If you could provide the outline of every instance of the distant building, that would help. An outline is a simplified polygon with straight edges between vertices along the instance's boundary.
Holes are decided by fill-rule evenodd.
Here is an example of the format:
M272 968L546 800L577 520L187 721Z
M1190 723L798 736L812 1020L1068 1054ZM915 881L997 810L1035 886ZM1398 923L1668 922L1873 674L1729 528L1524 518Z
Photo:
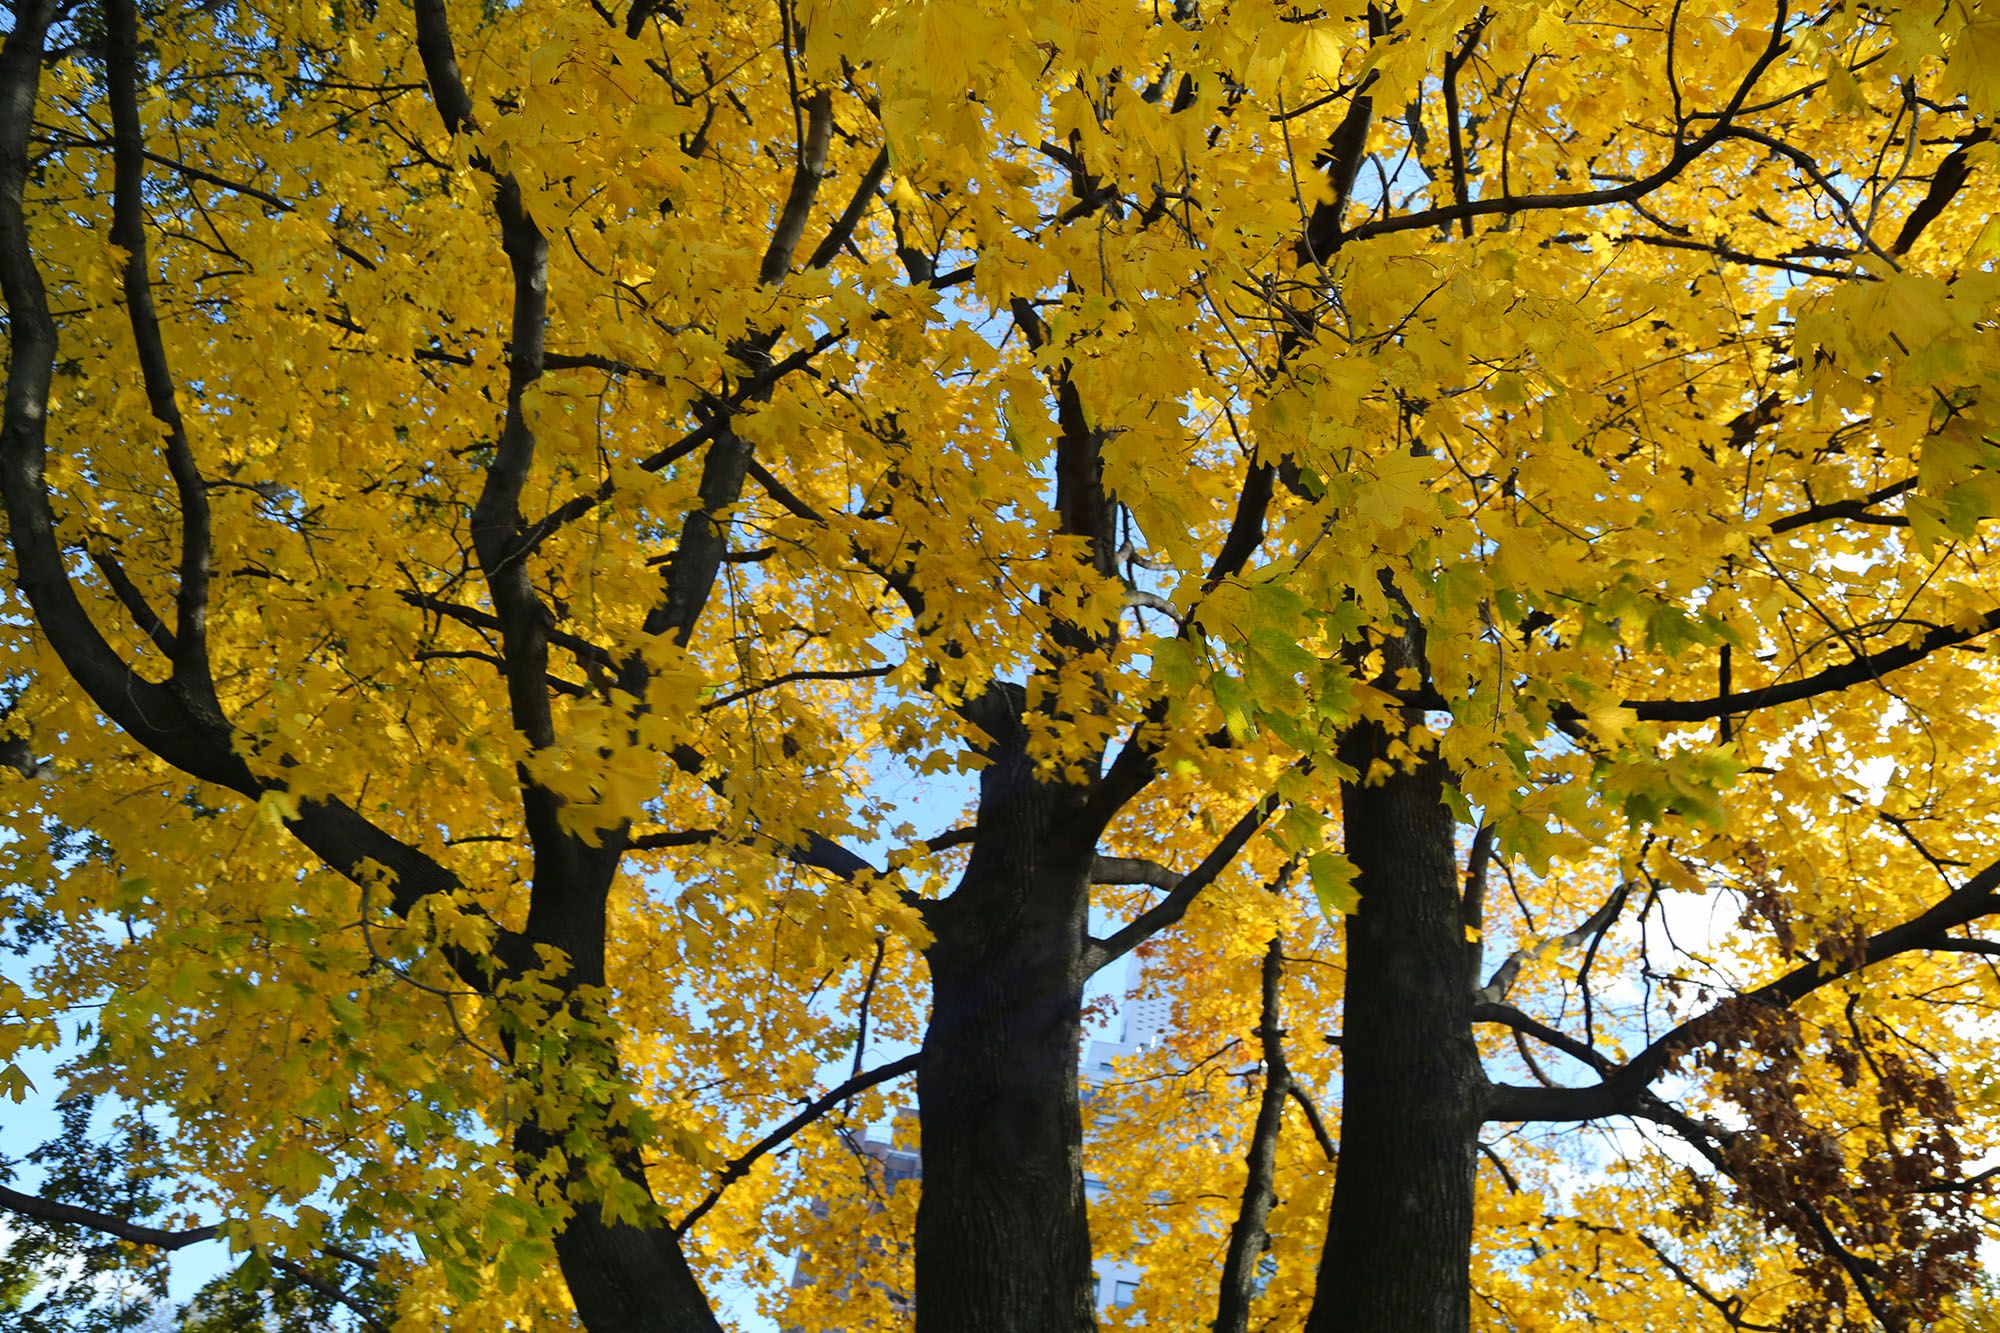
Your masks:
M1172 1015L1172 1000L1165 997L1125 1000L1119 1007L1118 1037L1110 1040L1087 1040L1081 1073L1086 1101L1091 1095L1091 1086L1113 1075L1115 1061L1141 1053L1153 1047L1167 1031ZM1133 1303L1144 1271L1126 1258L1098 1258L1092 1267L1097 1280L1097 1305L1102 1310ZM1094 1202L1106 1191L1103 1182L1087 1174L1085 1182L1087 1198Z

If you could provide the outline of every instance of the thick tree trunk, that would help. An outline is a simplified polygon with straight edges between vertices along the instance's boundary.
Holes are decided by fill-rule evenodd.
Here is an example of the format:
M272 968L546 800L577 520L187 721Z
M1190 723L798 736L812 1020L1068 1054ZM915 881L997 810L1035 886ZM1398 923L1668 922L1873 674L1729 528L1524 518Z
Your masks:
M645 1227L607 1222L596 1202L581 1202L554 1238L557 1260L583 1326L591 1333L719 1333L721 1328L674 1232L664 1225ZM616 841L594 848L554 827L537 830L537 877L525 928L530 947L557 949L570 966L559 978L580 1029L592 1021L577 992L602 988L606 979L607 903L621 861ZM606 1128L603 1147L625 1179L650 1198L640 1151L620 1129ZM530 1120L517 1128L514 1142L523 1164L541 1164L563 1147L564 1137ZM568 1182L573 1196L591 1197L584 1169L571 1153ZM620 1078L615 1055L604 1074L613 1083ZM508 1054L518 1054L516 1042L507 1038Z
M1091 1257L1083 1182L1078 1073L1090 849L1067 831L1080 791L1038 783L1018 751L996 761L983 773L980 832L963 882L931 918L936 938L927 955L933 983L932 1013L918 1076L923 1172L915 1258L917 1333L1079 1333L1095 1328Z
M1460 912L1452 818L1442 801L1444 766L1431 760L1372 785L1349 783L1342 788L1346 853L1358 867L1359 910L1347 923L1340 1152L1329 1226L1308 1333L1464 1333L1470 1322L1469 1270L1477 1141L1484 1076L1470 1031L1473 958ZM1365 778L1388 745L1385 729L1364 725L1348 736L1340 757Z
M581 1206L554 1240L558 1261L584 1327L591 1333L720 1333L720 1327L671 1230L606 1224L594 1204Z

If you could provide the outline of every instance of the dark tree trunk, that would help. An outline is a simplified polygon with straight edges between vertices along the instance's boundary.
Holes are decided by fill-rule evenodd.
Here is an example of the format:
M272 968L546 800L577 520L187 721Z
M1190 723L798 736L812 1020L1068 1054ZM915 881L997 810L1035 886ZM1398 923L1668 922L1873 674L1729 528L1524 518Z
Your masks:
M720 1333L720 1326L674 1232L663 1224L644 1227L608 1222L595 1202L581 1202L553 1239L556 1256L579 1317L588 1333ZM536 845L537 877L526 923L528 946L558 949L570 965L557 979L580 1030L588 1032L593 1016L578 994L604 987L606 974L607 905L620 863L619 843L612 839L596 849L554 827L540 830ZM624 1178L650 1199L640 1150L620 1129L605 1125L603 1146ZM530 1120L517 1127L514 1144L524 1167L538 1166L563 1147L564 1137ZM593 1192L582 1165L572 1157L567 1181L573 1196L588 1200ZM617 1056L607 1048L607 1080L618 1082ZM520 1052L514 1034L504 1036L510 1057Z
M1075 1333L1094 1329L1094 1290L1083 1179L1078 1070L1091 843L1072 829L1083 791L1037 781L1015 737L983 773L979 831L964 880L930 916L936 939L926 954L933 983L932 1011L918 1077L923 1173L915 1256L917 1333Z
M595 1205L581 1205L556 1237L555 1248L562 1273L584 1327L591 1333L720 1333L720 1327L672 1232L663 1226L645 1228L605 1223Z
M1268 945L1261 971L1261 1009L1258 1033L1264 1060L1264 1084L1246 1158L1246 1179L1242 1200L1227 1244L1219 1286L1217 1314L1211 1325L1211 1333L1246 1333L1257 1286L1258 1266L1268 1242L1267 1220L1276 1202L1275 1183L1276 1157L1291 1077L1283 1052L1281 1001L1284 960L1281 937L1274 937Z
M1466 1333L1470 1316L1469 1272L1477 1143L1484 1076L1471 1033L1473 951L1467 942L1457 886L1453 819L1442 801L1445 767L1433 758L1372 785L1350 782L1342 790L1346 853L1358 868L1359 910L1347 921L1340 1157L1309 1333ZM1340 756L1365 779L1388 745L1386 729L1368 724L1349 733Z

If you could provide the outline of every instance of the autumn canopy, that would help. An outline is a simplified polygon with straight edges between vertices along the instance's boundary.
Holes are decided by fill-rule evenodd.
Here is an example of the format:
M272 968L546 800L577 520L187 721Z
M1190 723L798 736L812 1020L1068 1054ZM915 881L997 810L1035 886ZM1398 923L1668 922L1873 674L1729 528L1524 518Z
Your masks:
M1436 0L1323 7L1272 0L201 0L14 0L0 64L0 265L7 385L0 448L0 1095L93 1097L125 1194L65 1198L61 1172L0 1180L7 1234L117 1238L140 1269L190 1233L226 1238L251 1312L288 1289L353 1328L668 1333L729 1327L1047 1333L1104 1327L1378 1333L1583 1329L1994 1328L1978 1272L2000 1116L2000 696L1983 650L2000 625L2000 222L2000 7L1661 0ZM1174 1006L1165 1038L1080 1092L1078 1042L1129 979ZM891 1184L859 1145L897 1106L919 1112L922 1180ZM1141 1270L1130 1304L1101 1305L1094 1262ZM32 1090L20 1060L60 1051L63 1085Z

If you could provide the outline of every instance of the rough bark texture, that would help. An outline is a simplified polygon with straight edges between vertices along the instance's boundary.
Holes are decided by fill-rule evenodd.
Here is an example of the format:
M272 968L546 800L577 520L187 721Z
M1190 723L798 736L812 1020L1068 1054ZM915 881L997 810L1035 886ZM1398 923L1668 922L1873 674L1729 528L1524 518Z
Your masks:
M678 1233L662 1224L644 1227L608 1222L595 1202L581 1202L553 1240L557 1259L583 1325L592 1333L720 1333L720 1326L684 1254ZM538 862L562 868L535 884L527 921L530 952L542 946L559 950L570 966L556 982L569 994L564 1003L578 1007L578 990L602 988L606 974L606 907L619 862L616 847L590 848L567 836L549 848L537 847ZM524 1170L536 1168L565 1146L563 1132L548 1132L532 1119L517 1127L514 1142ZM605 1127L605 1148L622 1177L650 1196L640 1151L619 1129ZM571 1159L567 1182L574 1195L589 1199L591 1190L583 1164ZM508 1035L507 1054L518 1058L521 1047Z
M720 1328L672 1232L664 1227L645 1228L606 1224L594 1206L583 1206L556 1237L555 1248L565 1281L584 1325L591 1333L719 1333Z
M1358 867L1359 911L1347 921L1341 1144L1327 1238L1308 1333L1463 1333L1470 1325L1469 1273L1477 1141L1484 1077L1470 1030L1471 962L1457 891L1452 818L1442 801L1444 766L1432 760L1373 785L1350 783L1342 787L1346 853ZM1390 740L1383 727L1358 727L1343 744L1342 759L1365 777Z
M917 1333L1068 1333L1095 1328L1090 1246L1084 1193L1078 1079L1090 843L1072 828L1083 791L1036 782L1018 734L998 740L994 762L982 773L980 831L963 882L931 920L937 937L927 955L933 983L933 1009L918 1077L924 1182L916 1225Z

